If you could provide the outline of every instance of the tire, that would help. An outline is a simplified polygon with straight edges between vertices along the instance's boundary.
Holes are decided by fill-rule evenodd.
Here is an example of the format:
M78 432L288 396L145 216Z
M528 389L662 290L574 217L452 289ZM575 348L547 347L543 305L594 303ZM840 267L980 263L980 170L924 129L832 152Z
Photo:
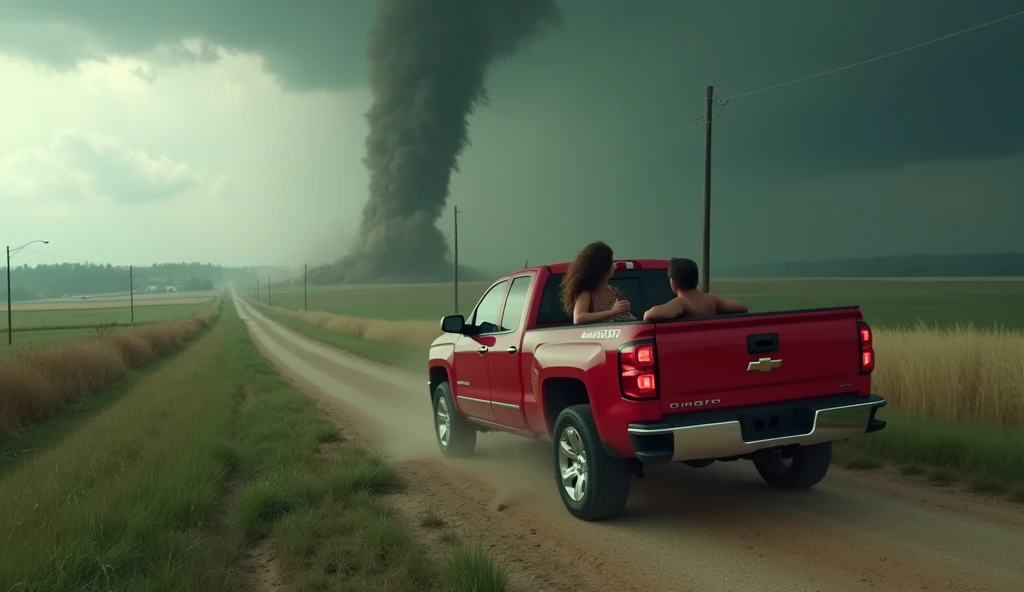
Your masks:
M790 490L805 489L812 487L821 481L828 471L831 463L832 449L832 441L808 446L799 446L794 449L791 460L782 458L776 453L766 453L761 457L754 461L755 468L766 483L771 487Z
M474 453L477 436L477 431L475 426L461 416L455 407L451 390L448 382L443 382L437 386L433 400L434 431L440 450L444 456L452 458L461 458L470 456Z
M552 440L554 477L562 501L572 515L586 521L601 520L619 515L624 509L628 498L631 476L628 459L613 458L606 451L600 440L589 405L574 405L563 410L556 419ZM573 458L580 459L577 448L582 448L582 476L584 484L581 491L577 491L580 481L580 465ZM563 467L566 468L567 477L563 481ZM569 447L563 450L563 438Z

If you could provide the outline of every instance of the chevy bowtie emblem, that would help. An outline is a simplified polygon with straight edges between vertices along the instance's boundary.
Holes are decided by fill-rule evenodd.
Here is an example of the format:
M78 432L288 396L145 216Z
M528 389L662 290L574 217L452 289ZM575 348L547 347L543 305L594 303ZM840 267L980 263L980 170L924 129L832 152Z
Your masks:
M781 359L774 360L770 358L760 358L756 361L748 362L747 372L751 372L755 371L763 373L769 372L780 367L782 363Z

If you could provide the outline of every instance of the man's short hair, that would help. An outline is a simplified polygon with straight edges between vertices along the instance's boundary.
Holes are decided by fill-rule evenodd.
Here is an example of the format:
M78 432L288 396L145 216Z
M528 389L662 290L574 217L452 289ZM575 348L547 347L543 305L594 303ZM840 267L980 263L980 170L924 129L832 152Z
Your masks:
M692 259L680 258L672 258L669 265L668 274L669 278L673 280L679 289L688 290L696 289L698 284L699 272L697 264Z

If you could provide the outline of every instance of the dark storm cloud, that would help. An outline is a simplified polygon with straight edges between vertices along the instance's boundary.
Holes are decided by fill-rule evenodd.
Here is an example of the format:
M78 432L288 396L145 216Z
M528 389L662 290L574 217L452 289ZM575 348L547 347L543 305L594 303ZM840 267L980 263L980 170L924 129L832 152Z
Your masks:
M640 128L648 143L629 148L646 156L670 153L680 140L665 130L683 128L703 113L704 86L714 84L716 96L723 98L884 54L1024 9L1022 0L864 0L756 2L751 0L724 0L708 3L661 1L626 3L609 0L564 0L566 29L527 61L517 60L513 81L494 88L507 101L511 92L525 102L543 92L546 97L569 96L577 101L581 121L615 130L618 125ZM1024 96L1024 16L1018 18L858 68L731 101L717 123L719 164L798 173L864 170L943 158L990 158L1024 150L1024 119L1019 112Z
M1023 0L862 0L758 2L754 0L723 0L707 3L658 0L630 3L613 0L562 0L566 29L519 70L502 98L571 96L585 113L589 102L604 108L600 95L618 94L630 108L642 101L644 109L595 114L594 125L613 117L650 131L651 141L657 143L657 130L686 123L702 113L703 86L713 83L720 98L875 56L1023 9ZM851 171L952 157L995 157L1024 149L1024 119L1017 110L1024 101L1024 17L860 68L737 100L726 107L720 133L736 135L723 157L741 166L826 171ZM263 54L266 66L289 89L340 88L365 85L368 76L366 50L376 4L373 0L309 0L286 3L273 0L194 0L141 2L126 0L6 0L0 4L0 49L11 47L59 67L90 56L93 49L83 42L81 30L94 35L104 49L137 54L190 35L234 48Z
M200 37L233 49L261 53L268 71L276 75L285 87L302 90L327 88L334 89L364 86L366 77L365 49L375 8L374 0L301 0L290 2L271 0L139 0L4 0L0 6L0 34L5 28L50 27L54 29L43 44L31 38L5 39L0 35L0 47L62 69L75 61L94 57L94 50L128 54L146 54L163 44L176 45L183 37ZM91 34L98 47L91 47L81 32ZM194 61L195 55L187 52L179 57L184 61Z

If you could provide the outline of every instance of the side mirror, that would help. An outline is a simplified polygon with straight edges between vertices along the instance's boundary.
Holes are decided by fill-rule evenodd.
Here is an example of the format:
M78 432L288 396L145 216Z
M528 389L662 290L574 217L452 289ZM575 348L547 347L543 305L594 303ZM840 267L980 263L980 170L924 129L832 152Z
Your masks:
M463 333L465 326L465 319L463 315L459 314L460 315L448 315L443 317L441 321L441 330L446 333L452 333L459 334Z

